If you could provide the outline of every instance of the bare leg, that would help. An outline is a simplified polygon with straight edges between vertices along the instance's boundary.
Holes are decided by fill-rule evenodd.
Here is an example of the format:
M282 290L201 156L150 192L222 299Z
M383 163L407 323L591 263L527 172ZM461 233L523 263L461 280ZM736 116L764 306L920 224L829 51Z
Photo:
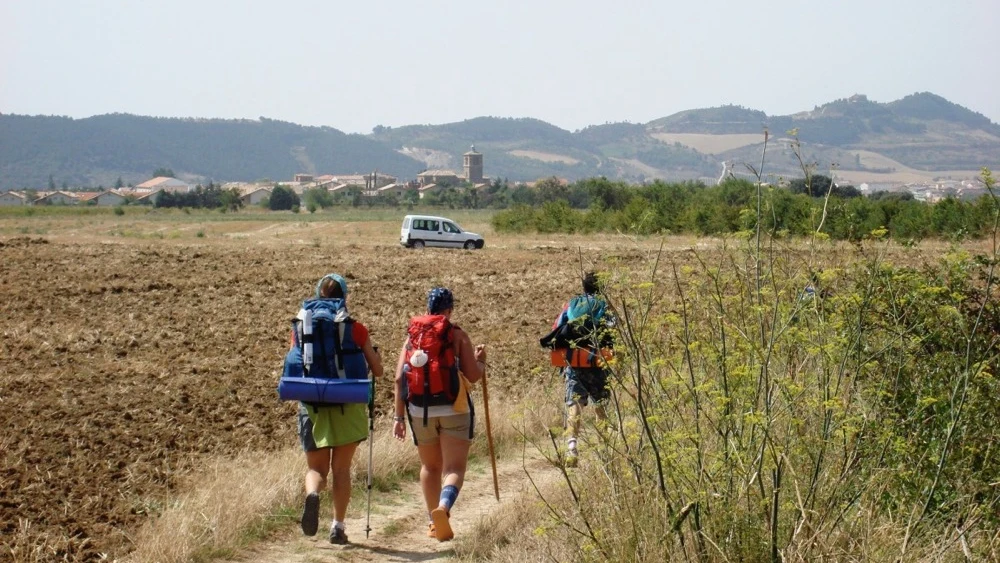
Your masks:
M441 443L427 445L418 445L418 453L421 463L420 481L428 512L437 507L442 487L442 448Z
M567 413L566 436L569 440L573 440L575 441L578 435L582 413L582 407L579 402L574 402L573 404L567 406Z
M325 487L327 476L330 470L331 452L331 448L322 448L320 449L306 452L306 459L308 468L305 477L305 491L307 494L319 492Z
M334 447L332 457L332 497L334 508L334 519L340 522L344 522L351 495L351 465L358 443Z
M607 415L605 407L603 403L596 403L594 406L595 410L595 414L598 419L602 421L607 421Z
M456 438L446 435L440 436L442 458L443 462L442 466L444 478L444 486L452 485L460 490L464 482L464 477L467 467L468 455L471 444L471 441ZM436 501L434 506L438 506Z

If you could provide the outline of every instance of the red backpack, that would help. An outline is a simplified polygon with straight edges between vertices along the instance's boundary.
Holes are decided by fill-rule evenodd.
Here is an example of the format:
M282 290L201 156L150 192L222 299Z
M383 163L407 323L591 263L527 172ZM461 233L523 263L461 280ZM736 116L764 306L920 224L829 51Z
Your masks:
M405 376L407 402L414 405L424 407L424 420L426 424L428 406L453 404L458 396L459 388L458 373L455 356L453 334L454 327L444 315L428 314L411 318L408 329L409 338L404 359L403 371Z

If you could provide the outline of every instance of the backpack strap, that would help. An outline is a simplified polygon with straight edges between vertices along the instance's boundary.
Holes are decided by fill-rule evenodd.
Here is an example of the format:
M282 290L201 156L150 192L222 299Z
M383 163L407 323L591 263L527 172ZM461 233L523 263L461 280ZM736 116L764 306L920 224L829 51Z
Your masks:
M333 368L332 372L337 374L337 377L343 379L344 377L344 365L342 340L344 337L344 323L335 323L335 327L336 333L333 339L334 349Z
M424 395L423 418L423 426L426 428L428 424L429 399L426 399L430 396L429 361L423 366L424 376Z

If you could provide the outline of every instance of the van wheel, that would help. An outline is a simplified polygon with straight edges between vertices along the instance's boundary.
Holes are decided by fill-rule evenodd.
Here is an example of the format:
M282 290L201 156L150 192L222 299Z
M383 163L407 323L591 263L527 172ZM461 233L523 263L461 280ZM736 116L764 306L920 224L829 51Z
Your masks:
M420 249L424 248L425 244L422 240L416 240L412 241L412 248L416 249Z
M464 247L466 250L470 250L475 249L476 245L475 241L469 240L464 243Z

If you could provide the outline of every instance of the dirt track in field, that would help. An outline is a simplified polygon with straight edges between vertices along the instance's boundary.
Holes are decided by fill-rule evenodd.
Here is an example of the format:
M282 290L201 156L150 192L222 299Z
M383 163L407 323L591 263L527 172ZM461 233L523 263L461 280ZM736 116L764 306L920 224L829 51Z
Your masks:
M350 541L349 545L331 545L328 540L330 506L324 501L319 533L314 537L303 536L298 528L287 529L281 534L247 550L231 561L262 563L384 562L455 561L454 542L441 542L427 536L427 514L418 480L404 482L393 503L382 503L373 508L370 524L372 530L367 538L364 531L368 524L359 499L352 501L359 508L349 513L346 523ZM535 452L526 457L508 457L498 462L498 479L501 489L499 501L495 498L491 470L487 467L471 467L450 519L457 540L473 532L479 520L496 511L523 501L522 494L533 495L535 489L524 473L530 472L532 479L540 486L560 478L559 470Z
M391 374L408 317L422 310L427 289L437 284L451 286L456 296L455 322L490 349L493 392L499 397L546 360L536 343L567 296L578 288L576 247L563 242L518 243L473 252L436 249L409 251L396 246L392 237L397 225L378 226L386 235L378 239L351 237L364 231L358 225L333 223L244 226L221 224L202 239L191 233L149 238L155 231L183 232L184 225L139 224L130 226L139 236L108 235L108 228L79 227L69 219L39 235L0 235L0 290L4 293L0 324L0 492L0 538L15 534L49 545L57 559L90 560L104 553L116 558L129 550L128 535L177 490L182 477L196 468L205 455L228 456L244 450L267 451L295 446L294 406L276 401L275 384L287 338L287 321L323 274L337 270L350 280L349 306L356 317L368 326ZM388 408L391 389L388 379L379 387L378 406ZM640 255L624 251L628 260L638 260Z

